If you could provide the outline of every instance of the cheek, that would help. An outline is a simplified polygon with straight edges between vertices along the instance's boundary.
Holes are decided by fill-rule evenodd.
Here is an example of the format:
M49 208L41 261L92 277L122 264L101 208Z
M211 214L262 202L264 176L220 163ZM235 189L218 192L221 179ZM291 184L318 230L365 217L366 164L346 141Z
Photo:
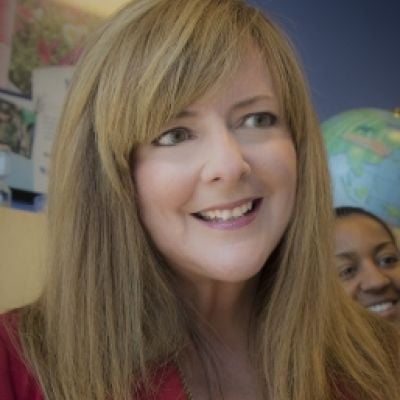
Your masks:
M295 192L297 180L297 156L293 144L290 139L275 144L275 146L270 146L260 153L258 157L257 167L260 175L273 184L275 188L281 188L294 194Z
M192 191L194 179L194 174L190 169L164 162L160 162L153 160L140 160L135 164L134 174L134 178L139 198L140 207L144 218L147 219L153 216L159 217L161 214L167 216L169 212L180 210L190 198Z
M357 301L358 301L357 296L358 298L358 285L356 281L352 280L348 281L341 282L345 292L348 295L353 299Z
M387 274L386 274L391 281L392 283L399 292L400 290L400 265L397 266L391 270L388 270Z

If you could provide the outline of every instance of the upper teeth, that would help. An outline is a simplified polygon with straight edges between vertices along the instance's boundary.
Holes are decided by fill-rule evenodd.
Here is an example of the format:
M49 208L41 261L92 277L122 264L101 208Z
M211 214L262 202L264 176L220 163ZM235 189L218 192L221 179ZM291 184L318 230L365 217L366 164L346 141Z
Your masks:
M373 312L378 313L385 311L393 306L393 302L383 302L383 303L372 305L366 308L369 310Z
M223 210L215 210L200 212L199 213L200 216L206 219L220 219L225 221L233 218L237 218L242 216L247 212L252 209L253 205L253 201L249 201L241 206L228 210L227 209Z

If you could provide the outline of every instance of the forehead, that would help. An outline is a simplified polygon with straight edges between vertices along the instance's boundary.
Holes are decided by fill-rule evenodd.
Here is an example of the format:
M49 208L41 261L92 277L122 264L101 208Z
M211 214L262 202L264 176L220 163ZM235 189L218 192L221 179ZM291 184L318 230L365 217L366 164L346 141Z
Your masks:
M336 252L357 251L369 251L379 244L390 241L391 243L392 240L388 233L381 224L367 216L354 214L346 217L337 218L335 224L335 244Z
M237 70L231 79L231 83L235 83L236 85L244 90L249 87L255 90L260 86L260 90L267 90L274 94L274 85L270 70L261 52L253 46L245 52Z
M223 85L216 91L212 90L193 102L188 108L204 108L217 105L218 104L222 106L227 105L239 98L244 99L252 97L267 97L267 101L278 105L278 100L272 75L268 66L260 51L253 46L243 53L242 59L237 69L229 78L225 80Z

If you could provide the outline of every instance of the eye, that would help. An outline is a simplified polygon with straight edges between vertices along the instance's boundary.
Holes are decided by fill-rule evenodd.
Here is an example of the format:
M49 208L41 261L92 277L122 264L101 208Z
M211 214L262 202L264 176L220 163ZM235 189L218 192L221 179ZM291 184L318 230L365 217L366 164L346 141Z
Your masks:
M396 265L399 261L400 258L398 254L392 253L388 254L383 254L378 256L377 259L377 264L382 268L389 268Z
M267 128L275 125L277 121L277 116L269 112L258 112L260 113L255 113L246 115L242 120L241 122L241 126L248 128Z
M184 141L191 139L192 137L191 133L185 128L175 128L165 132L162 134L152 142L153 145L160 146L173 146L178 144Z
M345 280L343 281L349 280L355 277L357 273L358 267L357 269L357 265L346 265L339 268L339 275L340 279Z

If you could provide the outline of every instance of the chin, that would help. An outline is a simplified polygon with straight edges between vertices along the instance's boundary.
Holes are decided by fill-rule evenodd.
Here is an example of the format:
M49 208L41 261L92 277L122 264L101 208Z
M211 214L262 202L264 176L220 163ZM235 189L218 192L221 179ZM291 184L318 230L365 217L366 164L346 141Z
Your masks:
M240 258L236 257L236 258L229 261L226 260L217 264L214 263L215 267L211 269L209 267L212 264L208 264L208 268L210 278L223 282L241 282L249 280L256 276L263 268L265 264L265 258L261 258L252 262L248 262L248 258L240 262Z

